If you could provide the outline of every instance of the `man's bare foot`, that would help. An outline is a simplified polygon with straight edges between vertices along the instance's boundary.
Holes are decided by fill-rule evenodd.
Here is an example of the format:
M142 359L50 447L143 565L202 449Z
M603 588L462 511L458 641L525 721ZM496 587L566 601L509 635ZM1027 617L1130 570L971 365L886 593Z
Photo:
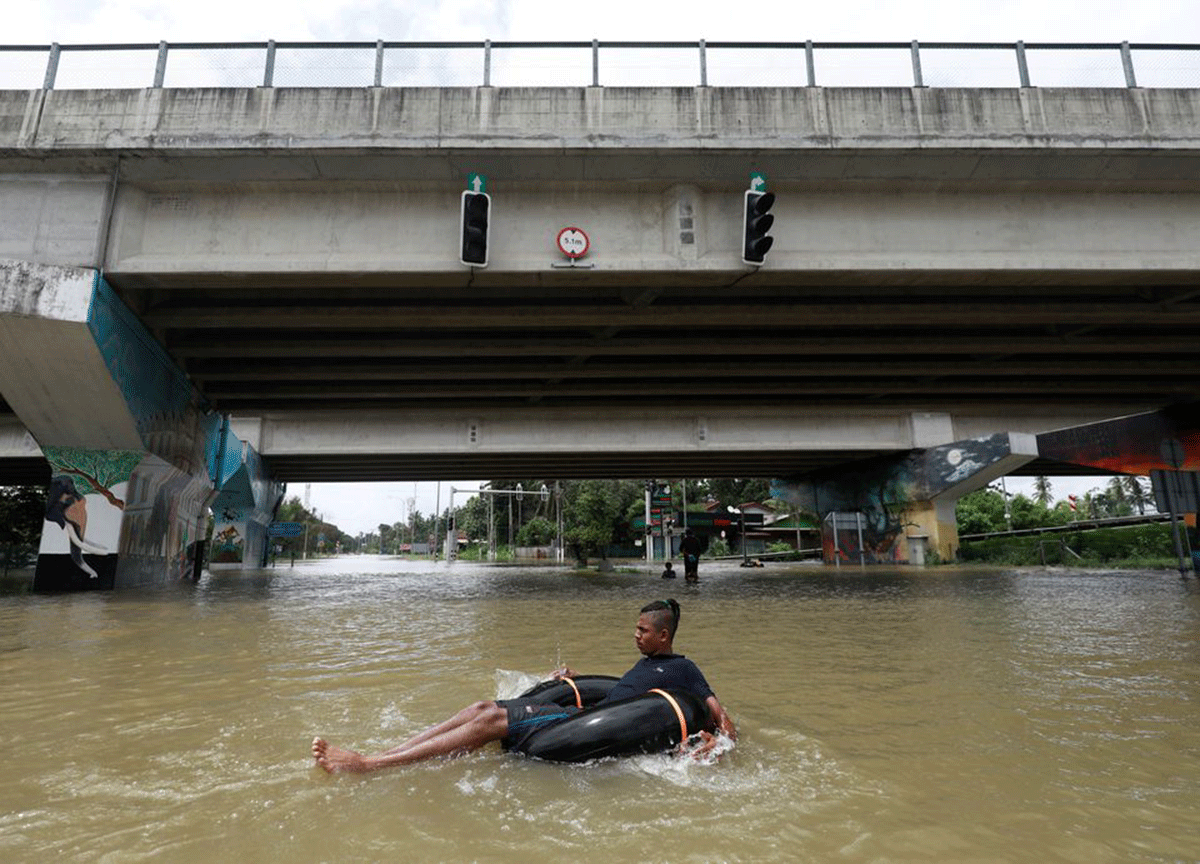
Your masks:
M364 757L359 753L329 745L323 738L315 737L312 743L312 753L315 761L322 769L329 773L363 773L371 770Z

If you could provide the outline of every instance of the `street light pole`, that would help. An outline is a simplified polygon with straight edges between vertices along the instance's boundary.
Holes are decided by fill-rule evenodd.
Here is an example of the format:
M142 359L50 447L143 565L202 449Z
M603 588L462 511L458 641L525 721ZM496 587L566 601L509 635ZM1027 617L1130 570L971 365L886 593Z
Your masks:
M732 514L740 516L740 541L743 557L743 566L748 566L748 551L746 545L745 522L745 515L742 509L727 505L727 510Z
M449 497L449 512L447 522L447 531L445 545L445 549L446 559L448 563L455 560L457 551L456 524L456 515L454 507L454 496L457 490L451 485Z
M1008 530L1013 531L1010 503L1003 474L1000 478L1000 482L1004 501L1006 525Z
M743 566L748 565L748 551L746 541L746 527L744 510L740 514L740 520L741 524L740 528L741 536L741 543L743 555Z
M556 535L557 551L557 563L561 564L565 563L564 534L563 503L563 492L560 481L556 480L554 493L556 501L556 508L557 512L556 521L557 537Z
M653 561L653 538L651 526L651 484L647 482L644 493L645 509L645 528L644 541L646 545L646 562L650 565Z
M438 557L438 529L440 521L440 505L441 481L439 480L437 484L437 488L435 508L435 516L432 536L433 542L432 557L435 562Z

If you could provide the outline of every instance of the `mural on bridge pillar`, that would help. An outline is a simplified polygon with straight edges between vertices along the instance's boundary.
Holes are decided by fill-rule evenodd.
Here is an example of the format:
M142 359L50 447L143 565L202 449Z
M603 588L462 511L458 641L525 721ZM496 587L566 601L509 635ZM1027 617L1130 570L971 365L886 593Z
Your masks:
M209 556L210 569L236 569L265 566L268 550L267 528L282 500L286 486L271 479L260 456L253 448L236 438L226 429L227 439L216 470L218 492L212 504L214 523L212 545Z
M60 305L47 304L30 317L31 326L54 338L23 340L25 362L41 364L47 383L41 403L25 405L41 428L35 434L53 471L34 589L42 591L93 589L170 582L193 575L202 553L208 502L212 496L213 454L223 418L208 407L186 377L96 270L39 266L34 274L15 267L7 287L19 297L21 289L36 290L39 284L90 285L90 294L63 292ZM100 364L115 384L117 395L101 387L81 393L72 374L81 369L93 375ZM131 422L139 447L129 445L124 418ZM122 449L96 447L97 440L120 440ZM81 422L55 424L58 416ZM97 417L96 432L86 420Z
M930 553L951 558L956 551L938 537L957 537L953 501L961 494L980 487L1001 474L996 465L1014 455L1011 435L1003 432L986 438L964 440L895 457L874 458L790 481L774 481L772 495L821 520L825 561L874 564L910 562L910 537L928 544Z
M1192 402L1152 412L1045 433L1038 436L1038 449L1043 457L1065 463L1133 475L1147 475L1160 471L1200 472L1200 402ZM1197 513L1183 514L1195 568L1200 566L1200 530ZM1168 462L1168 455L1175 458L1176 462Z
M50 464L52 477L48 495L45 520L34 581L35 590L83 590L113 587L119 558L121 525L125 509L128 480L146 455L139 451L115 450L99 451L65 447L44 446L42 450Z
M204 554L204 533L207 527L208 503L212 496L212 486L207 475L197 476L180 471L157 456L148 456L136 468L128 483L125 513L121 528L121 573L126 584L146 584L164 581L177 582L197 579Z
M1200 401L1159 411L1079 426L1037 435L1039 454L1044 458L1069 464L1134 475L1147 475L1154 470L1200 471ZM1183 460L1179 466L1168 464L1163 455L1163 443L1171 440L1178 441L1183 448Z

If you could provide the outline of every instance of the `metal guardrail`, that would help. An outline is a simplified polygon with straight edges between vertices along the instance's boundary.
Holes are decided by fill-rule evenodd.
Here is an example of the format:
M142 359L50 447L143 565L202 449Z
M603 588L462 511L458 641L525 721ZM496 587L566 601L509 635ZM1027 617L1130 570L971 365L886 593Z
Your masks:
M1098 87L1200 87L1200 45L1155 43L957 42L631 42L594 40L590 42L393 42L269 42L0 45L0 89L182 88L187 87L580 86L727 86Z
M1152 523L1167 522L1172 519L1169 513L1153 513L1138 515L1081 519L1058 525L972 534L963 534L959 536L960 542L966 542L1004 537L1017 537L1094 530L1102 528L1121 527Z

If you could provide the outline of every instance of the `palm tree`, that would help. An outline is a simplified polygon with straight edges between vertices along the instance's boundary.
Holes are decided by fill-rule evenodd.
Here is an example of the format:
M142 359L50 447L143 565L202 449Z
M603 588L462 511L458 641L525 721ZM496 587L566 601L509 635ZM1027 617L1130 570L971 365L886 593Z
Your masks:
M1035 492L1034 496L1034 500L1044 507L1049 507L1052 497L1051 491L1052 487L1048 477L1043 475L1035 478L1034 488Z
M1124 477L1117 476L1110 479L1107 489L1107 494L1114 504L1119 505L1127 501L1126 491L1126 487L1124 483Z
M1129 475L1122 478L1127 495L1127 499L1131 505L1137 507L1139 515L1145 515L1145 506L1153 501L1139 476Z

